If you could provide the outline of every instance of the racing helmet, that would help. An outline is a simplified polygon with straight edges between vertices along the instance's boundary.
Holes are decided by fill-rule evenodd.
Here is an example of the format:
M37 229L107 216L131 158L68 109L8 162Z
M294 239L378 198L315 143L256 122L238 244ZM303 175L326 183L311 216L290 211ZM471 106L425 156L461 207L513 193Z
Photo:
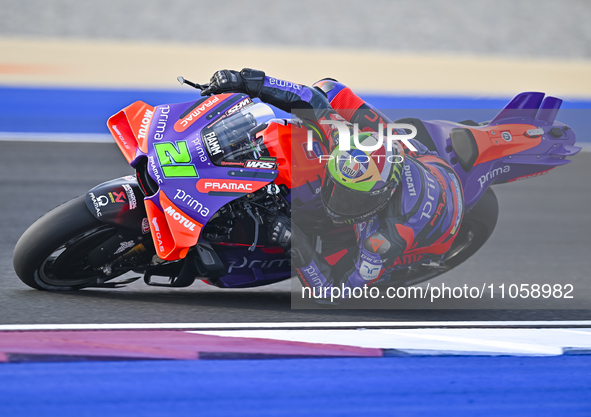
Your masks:
M321 191L321 197L326 211L335 224L350 224L358 222L372 216L383 208L392 196L400 181L403 170L404 151L397 141L393 142L391 151L384 144L375 150L364 150L370 147L376 148L378 143L378 133L361 132L359 136L359 143L363 148L351 144L350 150L340 150L338 146L332 153L326 167L326 172Z

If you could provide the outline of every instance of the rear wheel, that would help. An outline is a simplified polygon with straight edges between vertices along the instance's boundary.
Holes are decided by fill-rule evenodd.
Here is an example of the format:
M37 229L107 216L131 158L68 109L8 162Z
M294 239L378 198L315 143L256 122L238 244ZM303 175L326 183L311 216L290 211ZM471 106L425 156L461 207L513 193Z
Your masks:
M496 225L498 217L498 201L495 194L490 187L471 210L465 214L458 235L454 241L449 251L444 255L442 267L422 266L414 267L401 271L399 276L394 277L394 279L388 283L388 286L407 286L412 285L429 280L448 271L462 263L476 253L484 244L492 234Z
M60 206L38 219L21 237L14 248L13 265L17 275L24 283L33 288L44 290L59 290L64 291L75 290L95 284L104 277L98 270L90 266L88 260L88 253L118 232L115 228L107 226L95 218L87 209L84 196L80 196ZM109 279L113 278L120 274L112 274Z

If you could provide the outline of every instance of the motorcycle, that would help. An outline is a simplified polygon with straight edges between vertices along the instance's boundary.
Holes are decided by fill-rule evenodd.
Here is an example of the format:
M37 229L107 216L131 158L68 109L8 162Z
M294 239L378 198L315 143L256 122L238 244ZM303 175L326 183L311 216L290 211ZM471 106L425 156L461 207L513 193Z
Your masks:
M242 93L212 95L190 102L152 106L138 100L109 118L107 125L119 148L137 174L105 182L44 215L24 232L14 250L13 264L18 277L28 286L41 290L75 290L87 287L122 287L140 277L112 281L131 271L142 274L145 283L152 286L187 287L198 279L221 288L257 287L285 280L292 276L289 252L269 240L271 221L278 216L297 215L310 222L319 251L326 259L348 245L355 246L355 237L351 228L338 228L329 222L315 220L323 210L319 195L325 167L317 162L318 157L329 154L327 146L318 135L310 135L302 121L277 117L275 109ZM569 162L566 158L579 152L575 132L555 119L563 100L535 92L518 94L495 118L488 122L400 119L395 122L410 124L416 128L416 139L449 163L459 176L464 195L465 212L452 247L436 263L420 250L403 254L387 286L405 286L431 279L462 263L482 247L494 230L498 215L498 202L490 186L538 176ZM204 87L179 77L179 81L199 89ZM311 152L305 145L310 137L313 143Z

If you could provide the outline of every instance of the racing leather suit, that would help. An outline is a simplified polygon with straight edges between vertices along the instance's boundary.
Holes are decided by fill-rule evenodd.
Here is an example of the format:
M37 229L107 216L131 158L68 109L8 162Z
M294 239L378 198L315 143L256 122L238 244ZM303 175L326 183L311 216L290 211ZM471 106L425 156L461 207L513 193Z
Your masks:
M404 169L401 181L385 208L367 220L354 224L357 241L357 253L351 253L355 260L354 266L340 276L334 276L333 269L327 260L319 256L305 236L294 226L292 232L292 250L296 249L293 263L304 286L315 288L329 288L333 286L354 288L385 281L398 269L414 264L438 260L448 251L457 234L462 219L464 203L460 180L449 165L417 140L410 139L417 152L405 151ZM264 83L258 95L261 100L298 116L310 117L311 111L317 122L329 119L357 123L360 131L378 131L380 123L391 123L384 115L357 96L345 85L329 79L319 81L312 88L265 76ZM321 126L334 147L338 140L338 130L327 123Z

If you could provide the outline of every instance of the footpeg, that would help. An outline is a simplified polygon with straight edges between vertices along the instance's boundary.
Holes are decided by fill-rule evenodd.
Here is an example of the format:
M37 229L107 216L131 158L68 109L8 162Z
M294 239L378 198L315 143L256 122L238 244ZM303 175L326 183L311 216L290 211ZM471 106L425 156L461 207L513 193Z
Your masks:
M153 275L149 272L145 272L144 279L145 284L150 286L167 287L172 287L176 288L185 287L192 285L195 280L195 276L191 275L183 275L181 270L181 274L178 276L172 276L166 277L157 275ZM160 277L168 281L166 282L160 282L153 280L153 277Z
M431 261L429 262L428 262L421 264L421 266L426 267L428 267L436 269L446 269L446 266L444 262L442 261Z
M88 287L109 288L121 288L126 286L126 285L136 281L140 279L141 277L139 276L137 277L133 277L122 281L112 282L103 282L97 281L97 283L93 285L92 285Z

